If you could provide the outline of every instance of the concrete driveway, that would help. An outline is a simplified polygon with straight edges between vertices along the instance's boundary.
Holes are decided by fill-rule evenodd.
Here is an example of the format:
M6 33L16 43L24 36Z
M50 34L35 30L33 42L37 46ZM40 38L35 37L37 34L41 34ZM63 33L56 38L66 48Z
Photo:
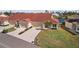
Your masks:
M0 26L0 32L2 32L4 28L5 27Z
M11 36L11 35L0 33L0 48L39 48L35 45L33 45L33 44L23 40L16 37Z
M12 32L6 34L8 34L14 36L21 39L31 43L35 40L35 38L41 30L36 30L36 28L34 27L30 29L23 33L24 34L18 35L18 33L19 33L23 30L25 29L21 28L23 29L18 29Z

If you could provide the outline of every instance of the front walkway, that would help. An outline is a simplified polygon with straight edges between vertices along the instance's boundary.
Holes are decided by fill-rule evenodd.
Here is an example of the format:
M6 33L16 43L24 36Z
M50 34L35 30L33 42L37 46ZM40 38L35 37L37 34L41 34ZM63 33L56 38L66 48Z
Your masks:
M15 31L8 33L7 34L11 35L24 40L31 43L33 42L38 34L41 30L36 30L36 28L34 27L30 29L23 33L24 34L18 35L18 33L19 33L23 30L25 30L23 28L15 30Z

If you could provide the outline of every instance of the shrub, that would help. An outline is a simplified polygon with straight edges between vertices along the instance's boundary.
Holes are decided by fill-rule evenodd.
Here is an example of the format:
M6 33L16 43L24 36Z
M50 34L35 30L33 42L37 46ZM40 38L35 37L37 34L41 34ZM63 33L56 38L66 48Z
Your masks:
M15 28L14 27L10 27L12 28L5 29L1 32L3 33L7 33L15 30Z
M49 28L49 27L52 23L50 21L46 21L45 23L45 27L48 28Z

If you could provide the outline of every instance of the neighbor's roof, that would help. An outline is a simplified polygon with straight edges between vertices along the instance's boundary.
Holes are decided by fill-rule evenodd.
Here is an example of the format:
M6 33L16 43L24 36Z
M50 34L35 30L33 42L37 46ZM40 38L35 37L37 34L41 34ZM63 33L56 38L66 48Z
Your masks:
M66 21L71 22L79 22L79 19L69 19Z
M3 14L1 15L0 16L1 17L8 17L8 16Z
M40 21L38 22L42 21L49 20L51 19L51 14L49 13L15 13L11 15L10 14L9 19L14 20L21 20L30 19L30 21L37 21L35 22Z
M1 15L0 16L0 21L4 19L8 19L8 16L3 14Z
M16 37L11 36L7 34L0 33L0 48L38 48L36 47L38 46L34 45L33 44L23 40Z

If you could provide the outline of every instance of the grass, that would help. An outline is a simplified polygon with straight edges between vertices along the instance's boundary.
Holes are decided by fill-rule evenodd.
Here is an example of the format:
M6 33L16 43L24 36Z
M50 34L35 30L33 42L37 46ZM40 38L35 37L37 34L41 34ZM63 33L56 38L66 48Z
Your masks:
M2 32L2 33L6 33L11 32L15 30L16 30L13 25L9 24L9 25L4 26L4 28Z
M16 29L14 27L10 27L12 28L5 29L1 32L3 33L6 33L14 31Z
M79 16L79 15L72 15L67 17L73 19L74 18L78 18Z
M78 48L79 46L79 37L75 36L76 35L73 35L70 33L62 29L56 30L49 29L47 30L42 30L38 35L36 38L36 45L40 46L38 47L49 48Z

